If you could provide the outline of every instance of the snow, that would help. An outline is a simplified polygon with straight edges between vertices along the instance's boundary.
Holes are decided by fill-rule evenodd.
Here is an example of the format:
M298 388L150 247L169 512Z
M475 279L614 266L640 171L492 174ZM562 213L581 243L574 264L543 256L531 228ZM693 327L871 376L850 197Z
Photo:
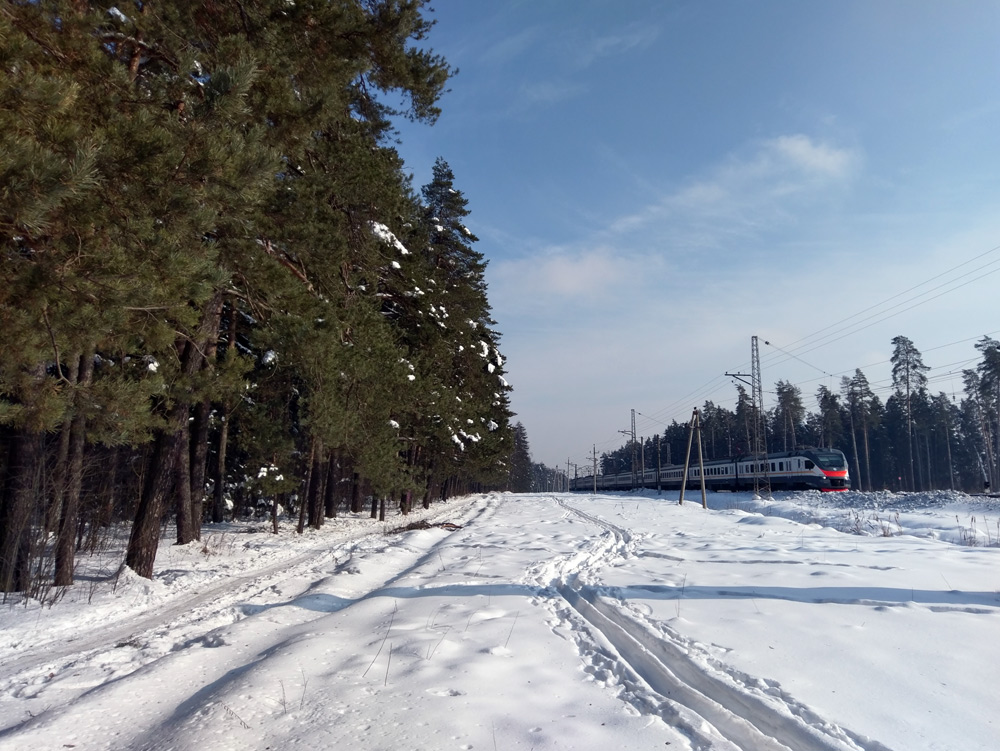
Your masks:
M371 222L370 224L373 234L386 244L391 245L399 251L401 255L408 255L411 253L386 225L378 222ZM399 265L394 262L394 268L399 268Z
M696 491L678 506L676 494L496 494L469 496L381 523L352 514L298 537L287 519L276 537L265 523L206 526L202 542L176 547L167 527L152 581L116 571L126 531L110 536L102 553L80 557L76 587L0 608L0 747L12 749L537 749L792 749L796 751L949 749L973 751L997 748L1000 684L993 673L1000 660L1000 502L948 492L908 495L789 493L757 501L748 493L710 493L707 511ZM414 520L457 525L397 530Z

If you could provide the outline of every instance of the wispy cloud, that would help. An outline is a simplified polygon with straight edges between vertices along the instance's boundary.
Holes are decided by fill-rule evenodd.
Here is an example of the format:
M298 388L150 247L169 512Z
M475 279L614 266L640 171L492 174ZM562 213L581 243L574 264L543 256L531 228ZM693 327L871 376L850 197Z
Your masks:
M660 32L659 27L633 23L620 30L597 36L582 44L578 50L578 60L581 65L588 66L601 59L647 48L654 43L659 36Z
M564 249L553 251L540 257L536 256L500 261L494 264L492 276L495 282L517 288L520 297L530 298L540 294L574 297L604 295L631 275L637 264L636 259L620 255L606 247L576 252Z
M549 81L540 81L528 83L521 86L518 106L553 104L569 100L583 93L587 88L581 84L551 80Z
M771 164L774 171L793 170L803 175L838 180L848 177L856 166L858 159L857 153L851 149L841 148L825 143L817 142L804 134L780 136L764 143L761 151L763 159Z
M654 222L669 219L679 226L700 227L710 219L715 232L724 235L754 226L762 219L772 220L790 212L796 202L817 199L849 183L861 166L861 155L857 150L817 140L802 134L791 134L757 142L741 153L734 154L632 214L618 218L610 227L612 233L625 233L637 231Z
M534 27L528 27L513 34L506 36L490 45L480 52L479 58L481 63L493 67L500 67L522 56L531 48L537 44L538 40L543 34L543 28Z
M490 294L499 314L508 319L516 318L524 325L533 326L533 322L559 320L559 326L572 328L591 324L591 315L605 318L616 315L630 306L634 295L651 292L651 280L667 275L665 260L660 256L619 250L611 246L559 248L518 258L499 259L489 265Z

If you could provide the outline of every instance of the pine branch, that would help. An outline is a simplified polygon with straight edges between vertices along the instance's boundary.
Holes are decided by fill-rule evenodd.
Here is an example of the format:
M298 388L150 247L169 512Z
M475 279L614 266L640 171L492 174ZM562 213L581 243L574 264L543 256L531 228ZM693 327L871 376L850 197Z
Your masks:
M267 253L290 271L303 283L311 294L315 294L315 290L314 286L303 271L296 267L284 252L280 252L276 250L270 240L265 240L260 243Z

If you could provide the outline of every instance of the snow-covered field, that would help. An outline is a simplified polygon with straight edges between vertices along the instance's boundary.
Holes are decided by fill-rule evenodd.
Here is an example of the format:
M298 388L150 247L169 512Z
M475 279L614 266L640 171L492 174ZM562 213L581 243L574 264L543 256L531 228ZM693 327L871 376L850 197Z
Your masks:
M383 525L363 518L335 520L319 533L271 535L244 525L205 529L204 542L179 548L163 542L154 581L112 573L121 552L82 560L80 581L53 605L32 603L0 607L0 749L487 749L742 749L746 751L864 749L985 751L1000 748L1000 503L956 494L782 494L771 501L754 501L749 494L712 494L706 511L695 493L680 507L675 492L617 495L489 495L458 499ZM395 527L419 519L461 525L387 533Z

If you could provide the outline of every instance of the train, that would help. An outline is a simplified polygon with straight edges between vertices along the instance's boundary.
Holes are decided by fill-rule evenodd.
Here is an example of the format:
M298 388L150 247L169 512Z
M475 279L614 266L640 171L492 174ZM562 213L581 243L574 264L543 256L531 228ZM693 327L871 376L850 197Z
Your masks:
M843 452L830 448L811 448L765 454L764 456L741 456L725 459L703 462L705 488L714 491L726 490L730 491L751 490L766 480L772 490L804 490L813 489L825 492L846 491L851 487L847 460ZM672 465L660 468L658 477L656 468L633 473L603 474L596 477L596 490L630 490L636 488L680 489L684 472L684 465ZM570 479L570 489L576 491L593 491L595 486L594 475ZM688 468L687 489L701 489L701 469L695 461Z

